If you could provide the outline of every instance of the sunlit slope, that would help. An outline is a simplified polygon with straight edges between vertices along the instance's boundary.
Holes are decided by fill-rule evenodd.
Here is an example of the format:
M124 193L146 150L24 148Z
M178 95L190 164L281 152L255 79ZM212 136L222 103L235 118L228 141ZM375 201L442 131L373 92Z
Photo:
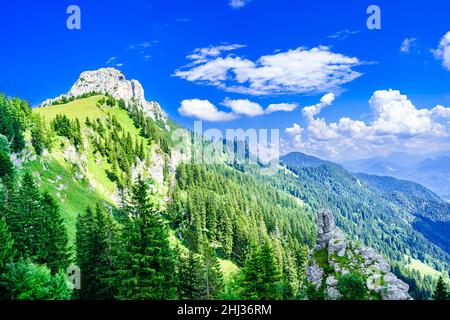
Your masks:
M89 138L90 130L85 123L87 117L92 121L114 115L125 131L131 134L133 141L137 139L139 143L144 139L139 135L139 131L135 126L127 111L116 107L101 106L96 103L104 96L94 96L88 98L77 100L64 104L35 109L32 111L38 114L49 124L58 114L65 115L72 120L78 118L80 121L85 150L79 156L86 158L85 164L87 176L83 177L77 177L72 165L67 159L67 154L71 147L66 138L58 137L50 152L37 160L27 162L24 168L28 168L34 173L42 187L58 199L64 213L71 240L74 240L76 218L80 212L84 211L88 206L93 207L100 202L113 207L116 206L116 185L108 177L105 171L111 169L111 165L104 159L100 159L98 154L94 155L93 148ZM150 147L145 142L146 148Z

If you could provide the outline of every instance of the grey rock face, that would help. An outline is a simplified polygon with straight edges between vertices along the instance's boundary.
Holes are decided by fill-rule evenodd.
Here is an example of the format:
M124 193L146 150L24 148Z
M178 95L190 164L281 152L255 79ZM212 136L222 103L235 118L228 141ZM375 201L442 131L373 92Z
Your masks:
M341 295L338 290L339 278L351 272L361 274L365 280L368 293L376 294L384 300L407 300L411 298L408 292L409 286L390 272L390 264L380 255L371 248L365 247L347 240L345 235L340 229L336 227L331 210L319 210L317 217L317 243L314 249L309 253L307 264L307 281L315 285L316 288L324 287L328 299L332 300L339 299ZM324 255L324 249L328 257L327 266L321 265L315 260L315 253L321 251L320 257Z
M309 282L316 286L317 290L320 287L322 283L322 279L324 275L324 270L320 267L317 264L314 260L309 260L311 261L311 265L307 268L307 278Z
M381 292L383 300L407 300L411 298L408 292L409 286L405 283L397 278L394 274L390 273L384 276L385 285L385 289Z
M123 99L128 107L135 104L143 110L145 114L156 120L167 120L167 116L160 106L157 102L149 102L145 100L144 91L142 85L136 80L126 80L126 79L122 72L114 68L103 68L93 71L87 71L82 73L79 78L68 93L53 99L46 100L41 106L46 106L51 105L52 102L62 99L64 96L68 98L73 97L77 97L87 93L96 92L104 94L109 94L117 100Z
M334 234L336 227L333 215L331 210L326 209L322 209L318 211L317 220L317 244L320 248L324 248L327 246L330 239Z

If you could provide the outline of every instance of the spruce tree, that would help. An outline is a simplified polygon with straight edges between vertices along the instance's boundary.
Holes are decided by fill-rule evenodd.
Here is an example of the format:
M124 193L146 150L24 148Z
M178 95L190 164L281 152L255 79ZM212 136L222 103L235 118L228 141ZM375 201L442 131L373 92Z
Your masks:
M198 256L190 249L186 258L181 252L178 252L178 274L179 278L178 297L179 299L196 300L200 299L202 295L202 264Z
M271 300L280 298L280 285L281 275L278 269L274 253L269 241L265 241L260 249L253 249L245 262L244 268L242 269L241 294L243 299L254 300Z
M31 141L37 155L41 155L46 146L45 131L44 124L42 120L38 115L34 119L34 124L31 130L31 135L32 139Z
M2 217L0 217L0 276L0 300L8 299L8 292L5 286L1 280L2 275L7 269L7 265L12 262L15 254L14 248L14 244L10 233L7 227L6 223Z
M42 209L41 218L39 222L40 228L39 226L40 233L37 239L38 244L37 263L46 264L54 274L60 271L65 271L69 265L70 255L68 248L68 237L65 224L59 207L54 198L47 193L44 193L42 200Z
M11 177L12 176L14 171L14 167L10 159L9 155L5 152L1 150L0 151L0 179L3 179L7 177Z
M14 253L14 244L12 238L5 221L4 219L0 217L0 245L1 243L0 250L0 274L4 272L7 264L13 261Z
M93 300L114 299L114 289L111 280L113 265L114 244L116 232L115 224L112 216L98 205L94 211L89 207L85 214L81 214L77 220L77 232L76 236L77 252L77 263L81 270L82 275L81 282L80 298L84 300Z
M203 299L210 300L219 298L223 292L224 288L224 281L223 276L218 259L214 250L211 246L205 244L203 251L203 255L202 260L203 264L204 284L204 288Z
M16 250L19 256L26 258L34 257L37 253L38 249L38 243L37 238L40 231L40 217L42 212L41 199L38 187L36 185L30 172L25 172L20 185L17 191L10 190L6 213L6 221L8 225L14 241Z
M433 296L433 299L436 300L445 300L449 299L449 295L447 287L442 276L440 276L437 283Z
M117 260L119 264L117 274L119 291L117 297L121 299L134 299L138 300L155 299L175 299L178 285L175 264L175 257L174 252L170 245L168 231L154 202L148 197L148 185L140 177L132 189L131 203L126 206L125 214L128 218L125 222L122 234L121 245Z

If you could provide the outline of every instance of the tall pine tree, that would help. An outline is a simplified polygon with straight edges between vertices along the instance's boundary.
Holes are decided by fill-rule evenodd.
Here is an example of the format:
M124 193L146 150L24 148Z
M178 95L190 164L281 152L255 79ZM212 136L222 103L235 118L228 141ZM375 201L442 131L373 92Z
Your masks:
M117 297L123 299L145 300L150 299L175 299L178 287L174 251L170 245L168 231L155 204L148 196L148 186L140 177L132 189L131 203L126 207L125 214L128 218L125 222L121 242L121 247L118 256L118 269L117 274L119 291Z
M70 255L68 248L68 237L66 227L59 207L54 198L49 193L44 193L42 200L41 215L39 223L40 225L40 233L37 238L38 245L37 262L42 264L46 264L54 274L60 271L65 271L69 265Z
M112 216L98 205L94 211L89 207L85 214L81 214L77 220L77 232L76 236L77 252L77 263L80 268L82 274L81 281L81 289L79 293L81 299L86 300L101 300L114 298L114 288L111 280L113 265L114 244L116 233L116 228L114 220Z
M37 254L39 245L37 239L41 229L40 218L42 212L41 201L39 190L35 183L31 173L26 172L23 177L20 185L17 191L13 190L9 191L6 214L6 221L8 225L14 241L16 250L19 256L23 258L29 258L33 257Z
M245 262L241 276L241 298L249 300L270 300L279 299L281 296L281 282L280 284L281 276L278 269L274 253L269 241L265 241L261 247L257 249L254 248Z
M433 296L433 299L436 300L445 300L449 299L449 295L447 287L442 276L440 276L437 283Z

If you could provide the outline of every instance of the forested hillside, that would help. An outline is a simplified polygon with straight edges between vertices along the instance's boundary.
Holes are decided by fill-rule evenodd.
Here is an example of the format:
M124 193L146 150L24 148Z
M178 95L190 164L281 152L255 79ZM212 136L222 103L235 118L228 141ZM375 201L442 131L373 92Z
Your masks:
M292 162L290 157L281 158L287 166L297 177L281 174L274 178L265 178L269 183L301 199L316 209L323 207L332 208L336 215L336 222L347 234L382 253L398 266L397 272L405 277L415 278L418 288L415 296L429 296L433 281L428 277L423 278L415 272L404 267L408 264L409 258L414 258L426 263L443 272L448 273L450 261L448 249L445 245L434 244L430 237L448 239L439 228L421 223L427 217L432 217L439 220L450 215L446 203L424 188L416 184L402 182L394 179L388 183L389 187L383 185L386 181L378 177L366 176L356 176L337 165L317 162L316 167L306 166L298 166L298 161ZM427 228L426 232L422 232L422 228ZM410 281L414 288L417 285Z
M3 299L69 299L203 299L226 298L264 299L299 298L302 294L300 287L304 277L307 250L314 244L315 227L313 213L298 200L225 165L207 166L184 164L178 166L176 172L171 164L170 143L161 124L147 117L135 107L125 108L124 103L111 97L92 93L32 111L25 101L3 97L1 110L10 117L2 129L3 136L1 197L2 215L0 229L7 245L1 255ZM63 277L68 264L74 264L82 269L81 290L72 290ZM24 283L42 278L42 285L24 287ZM21 140L13 145L17 135Z
M405 267L411 257L426 263L441 271L448 270L449 256L438 240L434 245L426 238L431 234L439 236L439 230L429 223L427 232L416 227L414 216L441 221L447 214L441 203L422 190L415 195L403 190L403 197L396 197L380 182L356 177L338 166L312 157L292 155L284 160L289 168L283 168L274 176L260 175L256 167L229 164L203 165L184 162L173 146L169 134L178 127L169 120L156 120L146 114L139 105L123 101L104 93L89 92L66 100L56 100L49 106L32 110L27 102L0 95L0 238L3 244L0 253L0 293L2 299L297 299L308 297L304 284L307 255L315 243L317 210L323 207L332 209L338 225L353 238L373 247L398 266L396 270L412 287L412 294L419 298L429 298L435 281ZM76 290L67 283L65 273L69 264L81 268L81 290ZM426 201L425 210L419 213L411 210Z

